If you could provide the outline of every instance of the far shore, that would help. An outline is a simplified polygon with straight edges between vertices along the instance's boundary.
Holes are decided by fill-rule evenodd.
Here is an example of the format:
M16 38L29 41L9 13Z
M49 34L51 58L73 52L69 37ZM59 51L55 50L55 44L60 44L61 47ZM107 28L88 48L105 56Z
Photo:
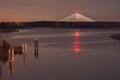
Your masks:
M72 29L94 29L94 30L98 29L101 30L99 29L110 30L120 30L120 22L66 22L50 21L36 21L34 22L0 22L0 32L3 33L19 32L19 29L26 29L41 28L52 28L52 29L56 28L60 28L63 29L61 28ZM115 34L117 35L112 34L114 35L110 36L112 38L118 40L120 40L120 34Z
M7 33L16 32L20 31L17 29L0 29L1 34L2 33Z
M111 38L116 40L120 40L120 34L117 34L110 36Z

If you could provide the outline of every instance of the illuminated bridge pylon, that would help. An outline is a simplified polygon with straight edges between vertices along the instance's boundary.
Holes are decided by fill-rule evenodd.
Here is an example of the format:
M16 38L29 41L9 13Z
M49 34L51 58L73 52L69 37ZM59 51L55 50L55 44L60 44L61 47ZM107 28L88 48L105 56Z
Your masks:
M59 21L72 22L94 22L96 21L92 19L81 14L77 12L76 13L62 19Z

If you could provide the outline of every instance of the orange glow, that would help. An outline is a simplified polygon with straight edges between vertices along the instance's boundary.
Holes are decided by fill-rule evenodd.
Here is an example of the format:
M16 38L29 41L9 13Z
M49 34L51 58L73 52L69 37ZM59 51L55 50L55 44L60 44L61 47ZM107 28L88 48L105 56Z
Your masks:
M74 46L74 50L77 54L80 50L80 46L79 37L79 32L77 31L76 30L75 35Z
M75 33L75 37L79 37L79 32L77 30Z

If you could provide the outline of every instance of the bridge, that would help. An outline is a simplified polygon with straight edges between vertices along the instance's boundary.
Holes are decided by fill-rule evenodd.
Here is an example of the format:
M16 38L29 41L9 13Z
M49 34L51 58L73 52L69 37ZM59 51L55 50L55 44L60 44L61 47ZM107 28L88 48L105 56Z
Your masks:
M96 21L92 19L79 13L80 12L77 12L73 14L62 19L59 21L70 22L94 22Z

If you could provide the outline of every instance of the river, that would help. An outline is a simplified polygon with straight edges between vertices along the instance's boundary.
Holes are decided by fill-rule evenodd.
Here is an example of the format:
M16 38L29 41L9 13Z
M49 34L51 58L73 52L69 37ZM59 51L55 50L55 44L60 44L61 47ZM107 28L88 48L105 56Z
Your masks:
M16 54L14 58L14 62L10 65L9 61L4 62L0 62L0 74L1 80L119 80L120 78L120 41L114 40L109 37L113 34L119 33L120 31L119 30L95 29L72 29L54 28L56 29L50 28L38 28L36 29L20 29L19 32L5 33L1 33L1 39L6 41L7 42L11 45L16 46L21 46L22 44L26 44L27 46L26 54L24 56L21 52L21 54ZM36 49L35 47L36 44Z

